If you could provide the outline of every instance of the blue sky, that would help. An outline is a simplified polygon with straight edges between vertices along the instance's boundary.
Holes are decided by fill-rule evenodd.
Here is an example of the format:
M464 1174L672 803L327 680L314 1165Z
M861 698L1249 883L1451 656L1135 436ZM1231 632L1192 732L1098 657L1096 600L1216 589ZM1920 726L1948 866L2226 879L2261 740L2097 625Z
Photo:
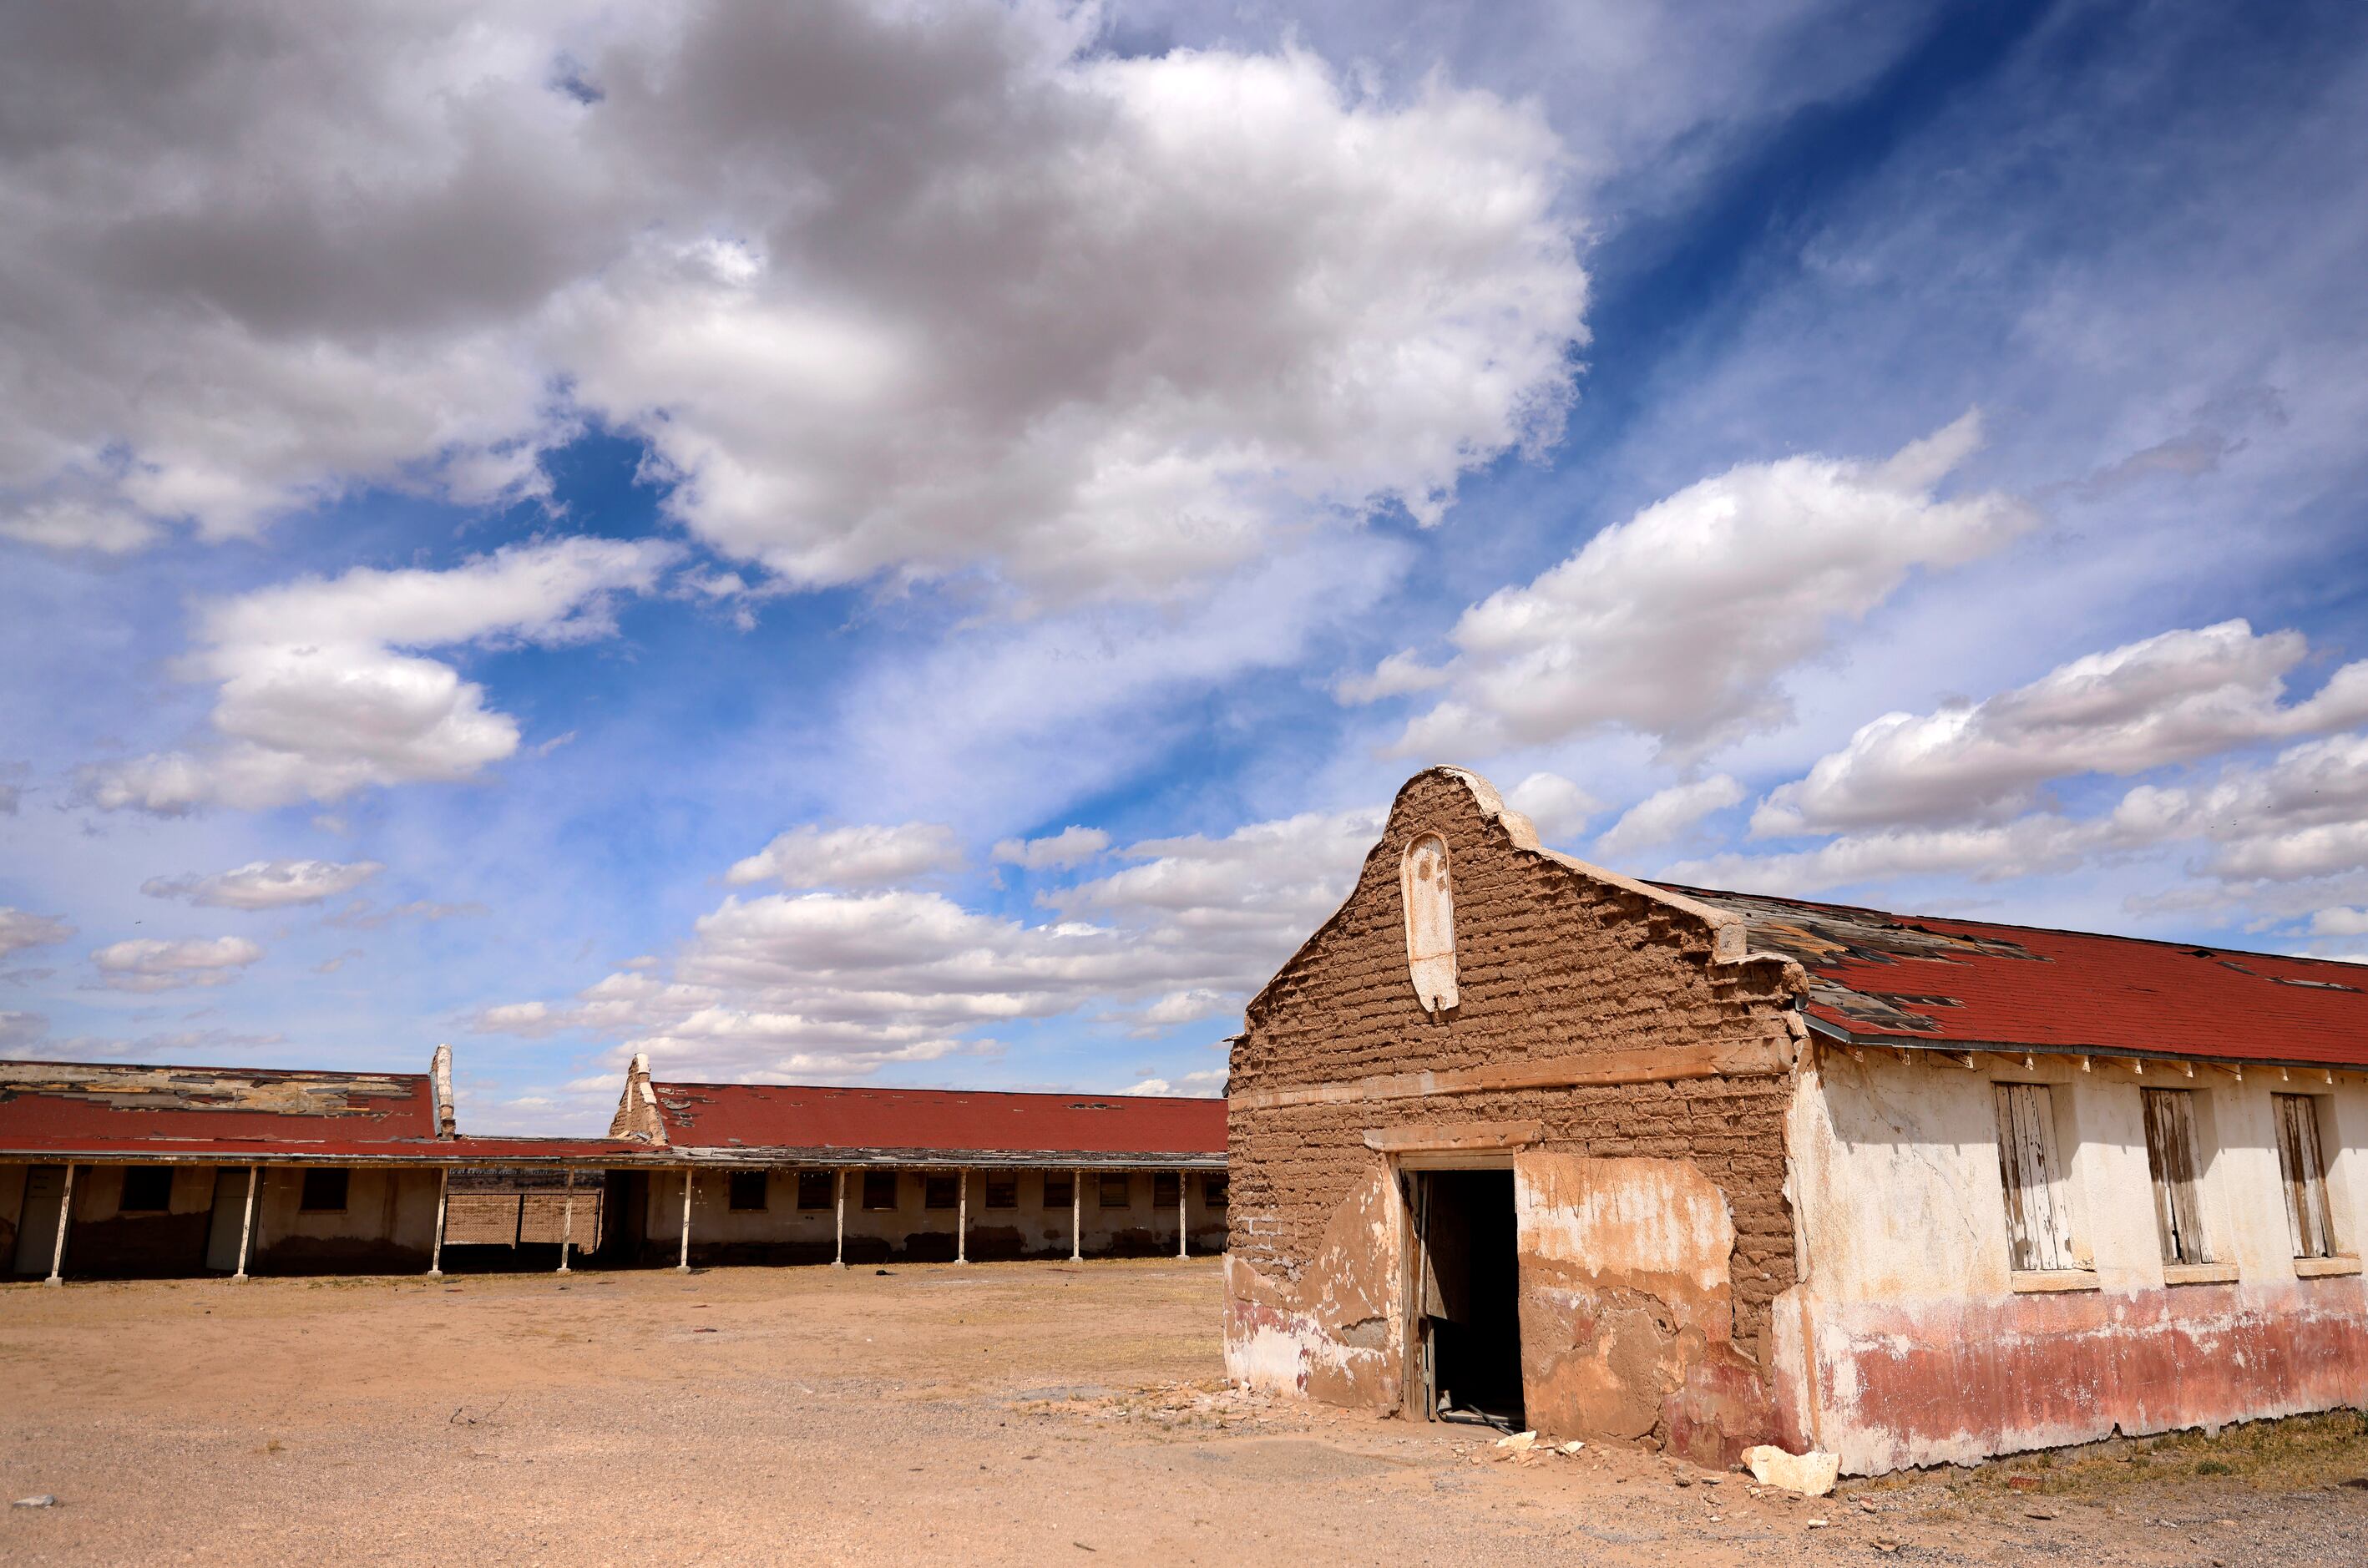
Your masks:
M0 1048L15 1055L393 1068L453 1042L471 1127L593 1129L634 1049L672 1076L1215 1092L1242 1001L1342 896L1397 782L1432 761L1480 767L1570 851L1648 876L2346 958L2368 947L2368 641L2362 633L2368 27L2353 8L2095 6L895 6L451 7L56 10L0 68Z

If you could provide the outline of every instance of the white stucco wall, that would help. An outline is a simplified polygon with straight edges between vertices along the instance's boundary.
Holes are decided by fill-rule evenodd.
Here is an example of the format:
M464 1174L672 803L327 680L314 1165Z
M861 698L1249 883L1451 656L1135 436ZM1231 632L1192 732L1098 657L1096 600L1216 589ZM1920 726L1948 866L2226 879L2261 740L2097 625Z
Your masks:
M2281 1091L2321 1095L2331 1215L2340 1247L2356 1254L2368 1223L2368 1089L2357 1079L2252 1069L2241 1082L2221 1069L2150 1066L2143 1076L2105 1059L1975 1057L1973 1070L1944 1055L1821 1048L1794 1105L1790 1171L1805 1276L1778 1310L1780 1366L1804 1436L1843 1453L1846 1469L1867 1471L2144 1431L2368 1402L2368 1301L2359 1274L2304 1278L2292 1256L2271 1096ZM1993 1086L2003 1082L2051 1085L2076 1253L2091 1275L2016 1276L2010 1267ZM2194 1091L2201 1207L2211 1260L2234 1269L2235 1280L2173 1282L2160 1256L2140 1095L2145 1086Z

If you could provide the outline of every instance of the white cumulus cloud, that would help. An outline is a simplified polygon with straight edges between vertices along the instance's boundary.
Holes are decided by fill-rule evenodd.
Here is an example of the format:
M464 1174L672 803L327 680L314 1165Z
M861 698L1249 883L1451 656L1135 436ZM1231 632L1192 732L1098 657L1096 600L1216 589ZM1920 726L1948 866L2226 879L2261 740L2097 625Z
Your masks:
M1746 792L1738 781L1723 773L1664 789L1630 808L1596 842L1598 852L1610 857L1627 855L1675 840L1706 815L1741 802Z
M334 579L305 578L211 604L199 615L199 648L181 661L184 678L218 683L210 744L85 768L83 793L97 807L175 814L214 803L250 810L305 800L335 801L368 786L466 779L518 750L517 721L486 705L486 690L447 664L410 650L523 642L562 646L613 634L612 597L648 590L677 550L662 542L574 538L510 546L447 570L356 568Z
M195 905L256 911L316 903L352 891L384 869L381 863L370 861L342 863L311 859L255 861L224 872L151 879L142 884L141 892L154 897L185 899Z
M1254 558L1280 521L1395 505L1429 523L1476 464L1553 439L1569 399L1586 295L1558 142L1539 108L1432 79L1395 98L1348 84L1308 52L1181 49L1124 59L1096 49L1092 8L739 0L625 12L569 0L491 13L446 1L270 12L101 0L33 14L0 62L0 272L13 278L11 353L0 364L0 534L46 545L123 551L184 525L211 539L255 533L279 513L377 483L478 502L545 494L541 455L596 418L647 440L670 513L702 540L798 585L986 570L1030 598L1168 595L1178 582Z
M2307 701L2284 703L2285 678L2309 653L2305 637L2292 631L2258 635L2241 619L2195 630L2175 631L2067 663L2035 681L1983 701L1920 715L1888 713L1859 729L1846 747L1819 760L1804 778L1775 790L1752 817L1755 835L1780 835L1894 825L1937 824L1989 817L2029 806L2035 789L2050 780L2089 773L2125 775L2213 756L2246 744L2342 727L2368 719L2368 661L2345 665Z
M861 1077L885 1065L992 1048L996 1026L1082 1013L1112 1017L1144 1036L1235 1009L1340 902L1381 827L1382 812L1368 810L1255 823L1221 837L1196 835L1140 843L1119 852L1136 863L1107 875L1039 893L1053 918L1034 923L972 909L937 892L908 889L731 896L703 918L666 959L620 969L560 1004L536 998L487 1008L473 1020L479 1030L537 1037L576 1031L615 1040L620 1053L645 1050L669 1071L723 1077Z
M725 882L735 887L773 881L791 888L891 886L961 867L963 856L951 828L939 824L910 823L898 825L858 825L825 830L808 824L780 834L757 854L735 862L726 872Z
M1895 592L1913 571L1958 565L1998 548L2030 525L2030 511L2008 496L1988 493L1939 499L1934 489L1979 446L1979 417L1971 414L1879 463L1806 456L1744 465L1694 484L1598 533L1575 555L1526 585L1504 588L1464 612L1451 634L1458 653L1445 666L1445 697L1406 725L1396 750L1406 755L1487 754L1510 745L1545 744L1609 725L1657 736L1684 753L1743 733L1773 728L1790 710L1780 682L1784 672L1824 649L1839 625L1860 619Z
M1031 870L1065 869L1086 863L1105 852L1112 840L1103 830L1072 824L1057 834L1033 839L1008 839L998 842L992 850L993 859Z
M61 917L37 915L7 906L0 906L0 960L28 948L61 943L75 934L74 928Z
M264 949L245 937L171 939L143 938L122 941L95 950L90 957L106 988L145 993L223 984L237 979L245 968L265 957Z
M1588 820L1602 811L1604 804L1569 778L1543 770L1528 776L1505 793L1505 799L1515 809L1529 818L1545 841L1563 841L1576 836Z

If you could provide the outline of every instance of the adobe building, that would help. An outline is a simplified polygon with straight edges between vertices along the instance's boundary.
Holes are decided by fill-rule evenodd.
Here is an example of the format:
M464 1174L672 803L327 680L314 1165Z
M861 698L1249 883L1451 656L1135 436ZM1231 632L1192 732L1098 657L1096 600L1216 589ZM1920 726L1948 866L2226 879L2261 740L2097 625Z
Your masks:
M634 1057L609 1135L684 1157L676 1168L630 1172L619 1187L620 1245L639 1258L678 1262L857 1263L1217 1253L1225 1243L1225 1104L1211 1098L653 1082L645 1057Z
M613 1136L598 1139L464 1136L455 1123L449 1048L438 1047L427 1074L374 1074L72 1062L0 1062L0 1264L17 1279L320 1273L383 1273L658 1265L1215 1253L1225 1236L1224 1104L1210 1099L652 1083L642 1059L629 1072Z
M1854 1473L2368 1403L2368 1302L2358 1259L2368 1199L2368 969L2342 964L1647 885L1551 852L1478 775L1440 767L1406 784L1349 898L1251 1002L1231 1063L1229 1150L1235 1198L1225 1276L1227 1368L1246 1384L1341 1404L1644 1440L1713 1464L1761 1442L1832 1451Z
M10 1278L145 1278L211 1275L442 1272L448 1243L497 1242L548 1267L598 1247L606 1167L647 1157L639 1146L596 1140L461 1136L454 1124L449 1048L438 1047L428 1074L404 1074L72 1062L0 1062L0 1256Z

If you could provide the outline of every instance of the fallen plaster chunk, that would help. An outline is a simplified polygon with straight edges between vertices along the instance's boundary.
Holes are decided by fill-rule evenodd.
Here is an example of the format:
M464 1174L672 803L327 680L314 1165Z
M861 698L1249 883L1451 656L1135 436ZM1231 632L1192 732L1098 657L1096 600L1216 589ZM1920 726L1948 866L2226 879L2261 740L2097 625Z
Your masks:
M1824 1496L1832 1491L1839 1475L1839 1456L1816 1449L1798 1456L1772 1445L1760 1445L1746 1449L1741 1458L1759 1482L1809 1496Z
M1585 1449L1584 1441L1571 1440L1561 1445L1560 1451L1569 1455L1576 1455Z
M17 1499L12 1503L12 1506L21 1508L43 1508L56 1506L58 1501L54 1494L43 1494Z
M1537 1435L1534 1429L1515 1434L1497 1439L1495 1446L1499 1449L1508 1449L1517 1452L1526 1452L1535 1445Z

